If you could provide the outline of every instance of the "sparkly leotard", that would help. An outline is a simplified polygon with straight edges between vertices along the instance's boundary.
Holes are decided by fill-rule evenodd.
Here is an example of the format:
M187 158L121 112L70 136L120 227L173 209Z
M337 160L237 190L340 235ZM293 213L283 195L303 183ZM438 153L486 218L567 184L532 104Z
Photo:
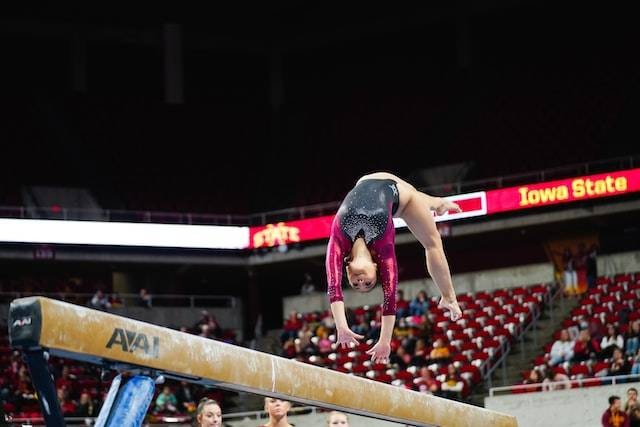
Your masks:
M388 179L368 179L362 181L347 194L333 220L326 258L326 267L328 286L327 292L331 303L343 300L342 281L344 258L350 254L354 241L359 237L363 237L368 248L377 264L383 290L383 315L395 315L396 309L396 302L395 295L398 281L397 272L397 264L395 254L395 230L393 222L393 216L398 207L399 199L398 189L395 181Z

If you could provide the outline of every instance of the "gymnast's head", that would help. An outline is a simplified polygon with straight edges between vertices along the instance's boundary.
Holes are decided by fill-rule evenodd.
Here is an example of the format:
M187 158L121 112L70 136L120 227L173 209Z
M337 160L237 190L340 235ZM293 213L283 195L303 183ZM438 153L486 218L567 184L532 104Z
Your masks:
M197 426L202 427L220 427L222 424L222 415L220 406L215 400L205 397L200 400L200 401L197 407L196 416Z
M371 258L361 257L351 258L346 260L346 269L348 282L353 289L360 292L370 292L375 286L377 279L377 265L373 262Z

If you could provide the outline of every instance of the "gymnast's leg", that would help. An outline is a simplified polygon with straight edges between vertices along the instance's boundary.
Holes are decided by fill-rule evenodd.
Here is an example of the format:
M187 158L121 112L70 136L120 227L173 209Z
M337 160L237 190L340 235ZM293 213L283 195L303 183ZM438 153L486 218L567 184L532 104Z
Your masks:
M450 310L453 322L460 318L462 313L458 304L447 260L445 255L441 237L436 227L431 211L431 206L428 197L415 189L408 194L406 203L400 215L405 221L411 231L425 249L426 263L428 271L439 289L442 296L438 307Z

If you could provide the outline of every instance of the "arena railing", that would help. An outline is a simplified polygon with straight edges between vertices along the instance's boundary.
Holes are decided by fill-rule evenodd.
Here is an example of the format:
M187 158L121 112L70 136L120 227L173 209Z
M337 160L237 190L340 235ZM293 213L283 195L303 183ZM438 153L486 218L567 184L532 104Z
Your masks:
M280 221L288 221L333 214L339 205L339 201L282 209L248 215L145 211L106 209L102 210L53 207L0 206L0 217L11 218L32 218L74 220L88 219L106 221L179 224L212 225L258 226ZM439 196L445 196L483 190L495 189L522 184L533 183L615 170L629 169L640 166L640 155L629 156L576 164L525 173L502 176L478 180L454 182L429 186L419 188L423 191Z
M166 294L151 294L152 302L152 307L212 308L212 307L229 308L236 308L238 304L236 297L221 295ZM8 303L15 299L35 295L48 297L63 301L71 302L88 305L95 293L44 292L30 291L32 292L18 291L15 292L0 292L0 303ZM105 298L115 300L113 307L138 307L139 294L122 293L105 293Z
M573 388L590 387L604 385L611 385L622 384L640 381L640 375L624 375L612 376L594 377L579 379L555 381L544 383L522 384L508 386L492 387L488 390L491 397L502 394L554 391Z

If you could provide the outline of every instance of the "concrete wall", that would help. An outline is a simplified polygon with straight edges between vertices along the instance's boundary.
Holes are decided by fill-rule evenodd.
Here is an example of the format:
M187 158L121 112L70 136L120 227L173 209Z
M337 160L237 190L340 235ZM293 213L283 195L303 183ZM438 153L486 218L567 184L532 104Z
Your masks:
M533 393L504 395L485 398L485 408L514 415L517 417L519 427L572 427L601 426L600 418L608 406L608 396L615 395L621 397L623 404L626 400L626 390L630 387L640 388L640 382L624 384Z
M237 307L233 308L194 308L172 307L154 307L151 309L147 309L140 307L123 307L110 309L109 312L126 317L154 324L177 328L183 326L191 326L197 322L201 317L201 311L206 310L217 318L223 329L234 329L239 339L242 339L243 319L243 313L241 301L237 299Z
M621 273L636 272L640 272L640 251L636 251L634 252L629 252L610 255L602 255L598 257L597 261L598 275L611 275Z

